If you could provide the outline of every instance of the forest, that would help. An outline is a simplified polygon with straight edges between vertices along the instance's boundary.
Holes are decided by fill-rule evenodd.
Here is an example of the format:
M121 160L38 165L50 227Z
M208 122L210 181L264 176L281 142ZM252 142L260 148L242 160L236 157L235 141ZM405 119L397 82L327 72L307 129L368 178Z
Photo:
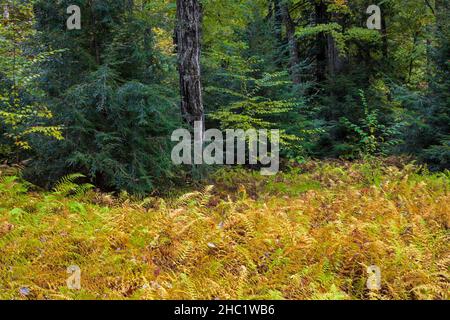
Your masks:
M365 299L445 300L450 298L450 194L450 0L0 0L0 299L187 299L348 300Z

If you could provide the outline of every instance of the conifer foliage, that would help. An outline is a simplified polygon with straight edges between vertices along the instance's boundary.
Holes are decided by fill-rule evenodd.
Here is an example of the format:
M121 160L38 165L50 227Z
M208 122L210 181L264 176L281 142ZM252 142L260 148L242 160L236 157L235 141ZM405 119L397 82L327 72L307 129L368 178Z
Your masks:
M374 7L365 1L319 0L64 0L55 2L42 0L5 0L2 4L0 63L0 159L12 163L28 160L25 173L29 179L49 188L63 177L75 173L83 174L88 181L105 190L146 193L171 183L173 177L185 176L172 166L170 136L173 131L201 120L205 129L280 129L282 134L281 156L292 162L302 162L312 158L339 158L354 160L371 156L407 155L425 163L433 170L449 169L449 0L402 2L387 0ZM71 5L80 8L80 28L67 28Z

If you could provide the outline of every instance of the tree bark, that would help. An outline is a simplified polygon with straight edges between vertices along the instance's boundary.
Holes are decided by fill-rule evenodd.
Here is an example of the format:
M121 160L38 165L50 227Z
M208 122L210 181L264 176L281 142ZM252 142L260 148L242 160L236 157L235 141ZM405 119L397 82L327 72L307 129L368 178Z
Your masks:
M346 58L341 56L335 40L332 35L321 32L317 36L316 71L316 77L319 82L324 80L328 77L331 78L337 73L341 72L345 65ZM327 24L333 21L338 21L338 18L334 15L331 16L327 10L328 8L326 2L322 0L315 5L316 25L323 24Z
M98 40L97 33L97 20L95 15L94 6L94 1L96 0L89 0L89 4L91 16L91 19L92 27L94 31L92 34L91 41L91 46L93 54L95 57L97 65L100 65L101 63L100 44Z
M342 57L341 57L335 41L332 35L327 35L327 72L329 76L332 76L338 73L342 70L344 63Z
M332 77L336 74L341 72L346 64L347 58L342 55L341 54L334 38L331 34L327 34L327 69L328 75ZM330 19L330 21L337 22L341 25L343 23L336 14L333 14Z
M178 64L180 80L181 106L181 111L184 121L193 126L196 121L204 122L204 111L202 97L200 58L201 50L200 42L201 34L201 8L199 0L177 0L177 16L176 39L178 58Z
M300 61L300 53L299 49L298 42L295 35L295 24L290 14L288 5L284 2L281 6L281 12L284 24L286 28L286 33L288 40L289 49L290 57L290 71L294 84L301 84L301 79L299 67Z
M317 35L316 43L317 47L316 54L316 79L320 82L326 79L327 52L327 36L322 32ZM315 23L316 25L328 23L327 6L324 1L320 1L315 4Z

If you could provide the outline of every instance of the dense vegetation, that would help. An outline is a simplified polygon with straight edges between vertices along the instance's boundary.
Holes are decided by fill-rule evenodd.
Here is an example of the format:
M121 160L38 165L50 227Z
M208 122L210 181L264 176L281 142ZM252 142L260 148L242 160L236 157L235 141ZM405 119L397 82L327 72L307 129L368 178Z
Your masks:
M0 244L0 298L270 298L301 299L324 298L449 299L448 256L450 140L450 0L380 0L381 16L380 29L367 28L368 6L376 3L364 0L0 0ZM281 129L282 173L273 177L260 177L258 165L239 167L174 166L171 159L173 130L191 127L194 120L202 121L207 129ZM383 290L369 293L365 286L365 268L373 263L383 268ZM75 264L83 269L83 289L77 293L64 287L67 266ZM81 10L81 29L67 30L68 6L77 5Z
M449 299L449 254L448 249L450 218L449 175L431 174L413 165L404 165L395 160L383 159L384 165L379 161L348 163L310 163L270 178L243 170L233 171L221 170L202 187L163 198L153 197L133 201L126 195L116 198L67 181L58 185L54 192L45 193L4 171L0 181L0 298L57 299L348 299ZM374 263L382 268L382 291L370 292L366 287L366 267ZM81 292L66 288L67 267L75 264L81 268Z
M201 57L203 96L207 128L275 128L283 130L283 157L302 162L311 157L357 159L367 155L409 154L426 163L434 170L449 169L449 4L447 0L382 1L382 30L369 30L366 26L368 1L308 0L203 0L202 4ZM49 188L62 177L70 173L82 173L103 190L126 190L132 193L145 193L180 176L179 168L173 168L170 159L170 133L182 125L176 50L173 37L177 18L175 0L101 0L89 1L5 0L3 18L0 25L1 53L0 116L1 120L0 158L12 164L27 160L26 178ZM67 7L72 4L81 6L82 30L66 30Z

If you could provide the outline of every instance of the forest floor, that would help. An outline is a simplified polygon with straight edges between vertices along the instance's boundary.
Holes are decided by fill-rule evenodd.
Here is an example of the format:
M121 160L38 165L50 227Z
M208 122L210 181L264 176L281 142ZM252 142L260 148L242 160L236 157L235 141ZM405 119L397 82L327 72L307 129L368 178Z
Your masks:
M370 299L449 299L450 281L449 229L450 225L450 173L432 174L411 164L403 164L394 160L367 162L311 162L306 165L290 169L274 177L267 177L241 169L220 171L206 184L180 196L136 200L88 191L84 194L66 195L62 192L43 192L7 172L0 173L0 299ZM367 290L367 266L376 265L381 269L381 291ZM72 265L79 266L81 290L72 290L67 287L67 268Z

